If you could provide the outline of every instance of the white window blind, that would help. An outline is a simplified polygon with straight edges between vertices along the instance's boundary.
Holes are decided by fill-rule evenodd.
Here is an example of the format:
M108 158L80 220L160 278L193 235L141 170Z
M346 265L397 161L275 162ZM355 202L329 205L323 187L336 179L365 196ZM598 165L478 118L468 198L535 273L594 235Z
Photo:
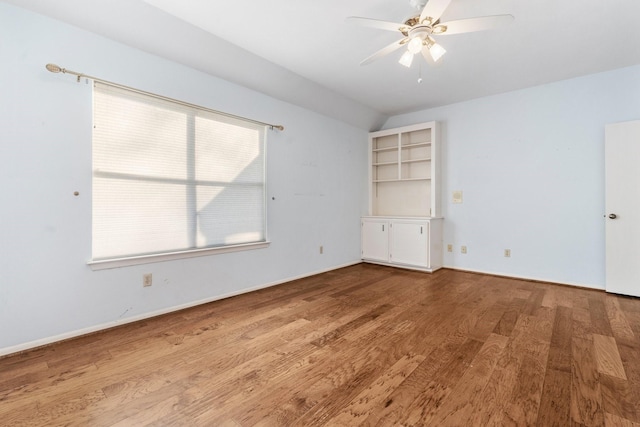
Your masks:
M265 180L265 126L215 113L192 106L114 86L95 82L94 89L92 257L94 261L187 251L197 249L266 242Z

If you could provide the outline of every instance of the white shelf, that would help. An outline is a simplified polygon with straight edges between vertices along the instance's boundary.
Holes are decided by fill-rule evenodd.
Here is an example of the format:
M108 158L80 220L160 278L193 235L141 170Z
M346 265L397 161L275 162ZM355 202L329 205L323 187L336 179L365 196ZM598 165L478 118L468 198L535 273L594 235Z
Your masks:
M397 161L392 161L394 162L387 162L373 163L372 166L382 166L397 165Z
M431 161L431 158L423 158L421 159L414 159L402 160L401 163L406 163L423 162L427 162Z
M419 147L430 146L431 144L431 142L423 142L419 143L404 144L400 146L402 147L400 148L414 148Z
M396 146L391 146L393 147L375 148L371 151L375 152L392 151L397 151L398 147Z
M428 181L432 179L430 178L424 177L426 178L409 178L395 179L375 180L371 181L374 183L396 182L417 181Z

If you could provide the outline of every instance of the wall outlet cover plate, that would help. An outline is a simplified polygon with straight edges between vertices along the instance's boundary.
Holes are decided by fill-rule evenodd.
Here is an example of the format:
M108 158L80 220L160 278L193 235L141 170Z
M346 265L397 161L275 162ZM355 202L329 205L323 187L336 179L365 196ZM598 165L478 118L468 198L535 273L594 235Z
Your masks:
M452 192L452 202L455 204L461 204L463 201L463 192L460 190L456 190Z

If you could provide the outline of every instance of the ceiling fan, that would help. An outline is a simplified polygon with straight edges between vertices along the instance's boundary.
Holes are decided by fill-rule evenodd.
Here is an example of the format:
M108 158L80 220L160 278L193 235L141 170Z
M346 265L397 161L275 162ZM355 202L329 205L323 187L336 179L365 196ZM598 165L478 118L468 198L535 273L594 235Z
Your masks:
M452 0L410 0L410 4L418 10L422 9L421 14L410 17L403 23L399 23L360 17L347 17L348 21L364 26L390 31L396 31L402 34L401 39L381 49L362 61L359 65L366 65L388 54L406 46L407 49L400 59L400 64L410 67L414 57L417 53L422 53L426 60L438 61L446 51L443 47L436 42L433 36L449 35L493 29L513 21L514 17L508 14L464 19L441 23L439 19Z

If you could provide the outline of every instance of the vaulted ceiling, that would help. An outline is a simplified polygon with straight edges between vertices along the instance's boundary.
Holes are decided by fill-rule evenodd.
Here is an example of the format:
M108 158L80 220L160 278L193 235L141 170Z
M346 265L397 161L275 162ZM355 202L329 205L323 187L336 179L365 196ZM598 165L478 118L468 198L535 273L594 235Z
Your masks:
M439 106L640 63L640 0L453 0L442 16L443 21L498 14L512 14L516 19L510 25L491 31L442 36L437 40L448 51L435 66L418 57L410 69L398 64L401 49L365 66L358 65L362 60L400 37L399 33L357 26L345 21L347 16L361 16L400 23L417 13L408 0L127 0L6 0L11 4L35 11L222 78L362 127L373 127L387 116Z

